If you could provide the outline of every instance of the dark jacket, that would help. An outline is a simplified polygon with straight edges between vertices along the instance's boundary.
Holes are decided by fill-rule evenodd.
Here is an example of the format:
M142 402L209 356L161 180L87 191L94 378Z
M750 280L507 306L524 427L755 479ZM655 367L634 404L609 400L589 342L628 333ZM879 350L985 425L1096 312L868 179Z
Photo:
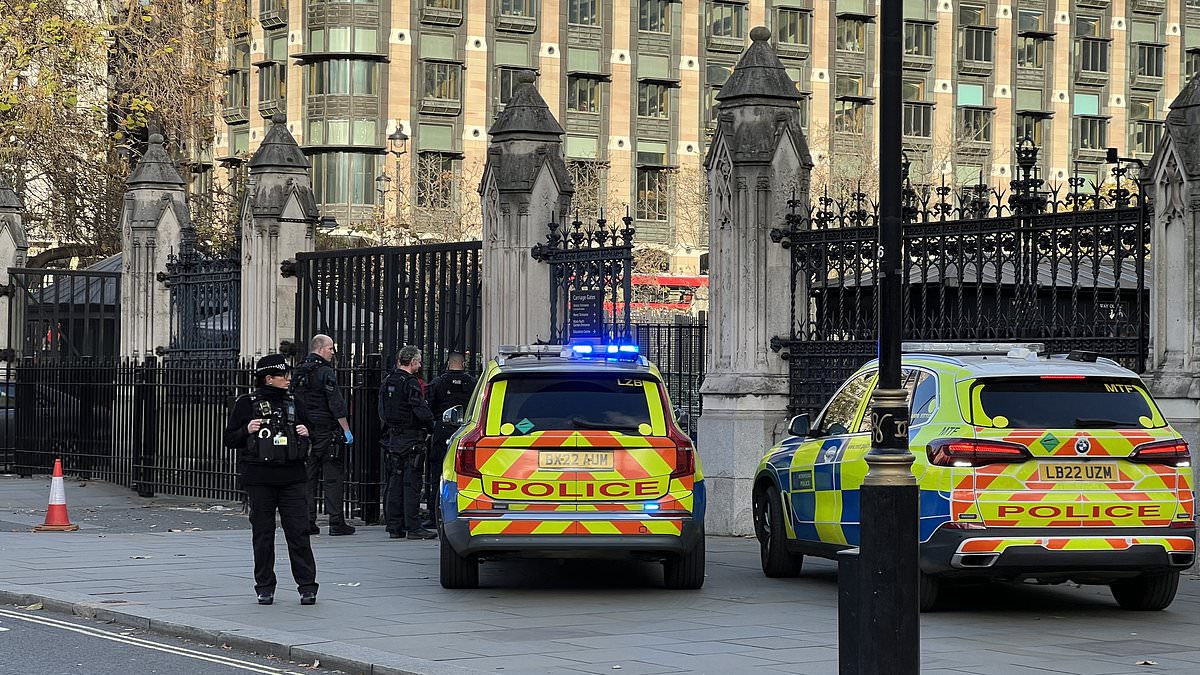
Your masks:
M443 413L447 410L455 406L465 405L473 392L476 382L474 377L464 371L448 370L437 377L429 384L429 406L434 416L435 422L439 422Z
M423 395L423 389L417 376L397 368L389 372L380 389L378 407L379 418L389 432L396 434L412 431L424 432L432 429L434 417Z
M298 460L263 463L253 460L247 446L249 435L247 428L250 421L259 417L252 403L252 395L246 394L237 399L230 413L223 437L225 446L237 451L237 466L243 485L285 485L306 482L305 461L303 454ZM270 402L273 407L285 405L288 400L293 398L287 390L264 386L258 388L255 393L258 399ZM311 423L305 406L299 400L295 400L295 423L311 428ZM299 439L300 443L307 444L307 440Z
M292 390L298 400L304 404L316 431L326 431L339 426L337 420L348 416L348 407L338 385L336 374L331 364L317 354L309 353L293 373Z

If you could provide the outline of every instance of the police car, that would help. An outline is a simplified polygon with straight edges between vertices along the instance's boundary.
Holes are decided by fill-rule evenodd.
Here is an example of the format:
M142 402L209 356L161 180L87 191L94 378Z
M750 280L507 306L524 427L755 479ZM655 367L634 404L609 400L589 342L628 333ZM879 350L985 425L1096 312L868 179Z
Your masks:
M543 345L501 348L499 357L489 363L465 410L450 408L442 420L461 425L450 440L440 486L441 584L447 588L477 588L479 561L512 557L632 557L662 562L666 587L692 590L703 585L705 554L703 532L705 489L700 461L690 438L679 428L660 372L631 345L576 344L568 347Z
M1121 608L1160 611L1175 597L1181 571L1193 566L1196 552L1195 505L1188 445L1167 422L1137 375L1112 361L1086 352L1040 358L1041 345L947 344L906 344L901 369L911 405L910 445L919 488L921 609L932 609L945 582L956 579L1034 580L1043 583L1107 584ZM849 378L813 422L805 414L790 420L790 436L767 453L757 470L753 493L753 510L763 572L769 577L798 576L804 555L829 556L860 543L859 489L868 470L865 457L870 448L869 400L876 384L877 363L872 361Z

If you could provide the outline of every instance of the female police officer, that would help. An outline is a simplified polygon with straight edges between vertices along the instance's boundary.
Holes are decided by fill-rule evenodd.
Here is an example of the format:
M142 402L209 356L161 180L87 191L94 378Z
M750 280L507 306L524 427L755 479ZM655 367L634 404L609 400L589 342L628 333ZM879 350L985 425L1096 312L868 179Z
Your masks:
M225 445L238 451L237 462L242 485L248 499L254 557L255 586L259 604L272 605L276 582L274 567L275 515L278 510L287 543L293 577L297 583L302 605L315 605L317 589L315 561L307 532L308 520L305 462L308 435L307 416L288 391L291 369L284 355L268 355L258 361L255 371L257 390L238 398L233 407L224 434Z

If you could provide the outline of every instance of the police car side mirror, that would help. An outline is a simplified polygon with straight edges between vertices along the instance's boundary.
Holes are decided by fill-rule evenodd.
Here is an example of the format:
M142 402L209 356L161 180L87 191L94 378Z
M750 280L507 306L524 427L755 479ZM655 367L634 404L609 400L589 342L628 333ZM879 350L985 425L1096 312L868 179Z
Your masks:
M442 422L449 425L460 426L463 421L463 410L462 406L454 406L445 411L442 416Z
M808 437L810 430L810 420L808 414L802 414L793 417L789 422L788 433L793 436L802 437Z

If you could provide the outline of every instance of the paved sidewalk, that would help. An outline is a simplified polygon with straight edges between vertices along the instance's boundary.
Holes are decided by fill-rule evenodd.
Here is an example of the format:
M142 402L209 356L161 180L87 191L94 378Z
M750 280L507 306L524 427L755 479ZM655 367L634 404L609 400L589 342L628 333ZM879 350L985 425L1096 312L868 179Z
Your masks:
M758 569L757 544L749 539L709 537L708 579L701 592L663 590L659 565L579 562L515 561L484 565L479 591L446 591L438 585L437 542L390 541L381 527L369 527L350 537L314 537L321 589L316 607L300 607L282 559L276 605L262 608L254 603L247 531L116 533L92 530L64 534L8 532L0 534L0 599L43 597L120 614L121 621L142 621L150 628L265 650L299 660L314 656L339 669L375 662L374 673L628 673L835 673L837 669L836 574L832 562L812 560L799 580L769 580ZM1176 603L1165 613L1131 613L1118 610L1104 587L1002 585L961 592L952 608L922 617L924 672L946 674L1055 673L1059 674L1200 673L1200 577L1189 573ZM11 504L10 481L0 480L0 513Z

